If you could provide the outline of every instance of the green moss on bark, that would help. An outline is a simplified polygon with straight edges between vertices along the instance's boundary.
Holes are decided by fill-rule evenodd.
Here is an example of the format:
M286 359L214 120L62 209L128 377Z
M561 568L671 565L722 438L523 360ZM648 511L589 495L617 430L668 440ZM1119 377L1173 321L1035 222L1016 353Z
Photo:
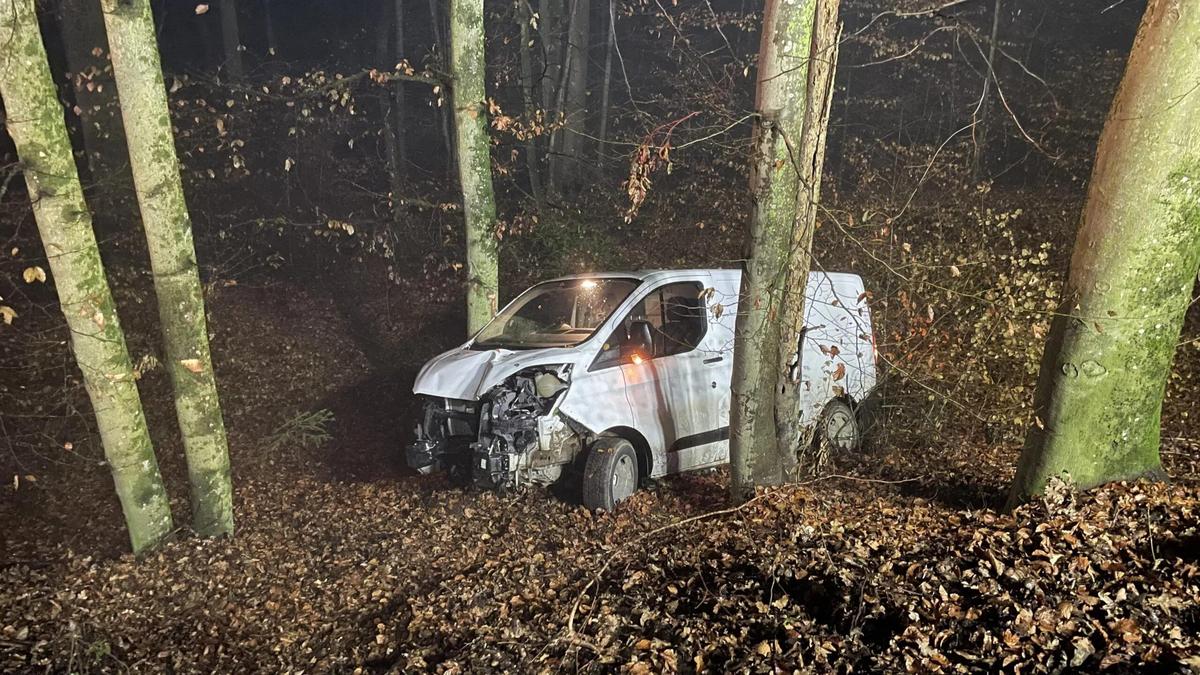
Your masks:
M210 355L202 289L198 273L190 218L182 187L152 18L148 0L102 0L133 175L148 245L170 377L173 385L176 411L187 459L195 531L210 536L233 533L232 491L227 443Z
M104 271L72 154L72 150L40 36L33 0L11 0L0 4L0 32L8 41L0 52L0 92L6 109L8 129L22 162L36 220L71 337L71 344L97 419L98 428L135 552L141 552L159 543L173 529L169 505L144 418L127 348Z
M1030 431L1010 498L1013 503L1040 492L1051 477L1067 477L1080 487L1162 473L1159 453L1162 400L1175 347L1200 261L1200 96L1195 95L1196 73L1200 71L1200 3L1152 0L1148 7L1121 86L1102 136L1060 315L1056 319L1043 361L1036 404L1040 426Z
M468 332L473 334L491 319L495 312L498 296L498 266L495 234L496 210L490 160L490 141L487 131L487 115L485 105L485 72L483 6L482 0L451 0L450 4L452 93L466 235L467 311Z

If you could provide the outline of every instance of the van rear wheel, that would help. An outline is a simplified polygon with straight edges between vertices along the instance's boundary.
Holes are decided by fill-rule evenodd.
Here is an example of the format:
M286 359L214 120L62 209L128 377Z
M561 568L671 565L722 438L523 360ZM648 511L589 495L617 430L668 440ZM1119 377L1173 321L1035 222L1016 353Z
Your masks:
M631 443L623 438L600 438L593 444L587 456L583 479L583 504L588 508L594 510L613 511L618 503L631 496L637 490L639 478L638 463L636 453Z
M825 444L828 449L840 453L855 451L861 447L862 435L855 411L847 401L842 399L834 399L827 404L821 416L818 441Z

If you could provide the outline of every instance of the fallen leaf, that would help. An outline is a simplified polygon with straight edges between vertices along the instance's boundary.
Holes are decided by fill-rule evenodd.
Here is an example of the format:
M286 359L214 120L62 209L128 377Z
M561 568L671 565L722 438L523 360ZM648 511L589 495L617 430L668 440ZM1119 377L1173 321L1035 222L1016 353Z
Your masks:
M199 359L185 359L180 361L181 365L193 373L199 373L203 372L203 365Z

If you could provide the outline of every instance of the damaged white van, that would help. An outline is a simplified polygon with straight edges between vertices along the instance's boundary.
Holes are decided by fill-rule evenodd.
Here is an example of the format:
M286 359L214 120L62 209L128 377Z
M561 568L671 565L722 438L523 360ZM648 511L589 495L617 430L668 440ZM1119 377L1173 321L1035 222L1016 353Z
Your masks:
M649 478L727 464L733 344L741 272L736 270L681 270L576 275L543 282L523 292L467 343L430 360L415 378L414 393L425 398L424 414L405 459L422 474L442 469L484 487L505 490L522 484L554 484L572 465L582 469L583 503L590 508L610 510ZM863 282L854 274L814 272L809 279L802 354L796 375L804 390L799 419L839 449L857 448L861 433L855 410L876 382L875 346Z

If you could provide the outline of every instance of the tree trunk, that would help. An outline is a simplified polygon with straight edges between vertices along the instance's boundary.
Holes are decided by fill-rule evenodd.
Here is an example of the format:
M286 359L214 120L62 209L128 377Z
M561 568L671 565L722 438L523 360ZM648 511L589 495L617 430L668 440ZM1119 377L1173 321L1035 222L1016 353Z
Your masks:
M454 135L454 126L450 123L451 114L445 105L439 105L438 112L447 163L447 171L451 173L457 164L456 151L456 145ZM442 29L442 20L437 8L439 0L429 0L429 4L433 39L435 43L435 50L444 61L448 50L444 33ZM441 93L445 99L445 92ZM447 68L451 65L447 63Z
M818 0L766 0L761 38L756 99L757 120L755 125L750 186L754 203L749 231L736 320L730 420L731 492L736 501L751 495L756 485L778 484L784 480L787 466L778 450L774 411L774 389L777 379L776 360L781 340L781 319L789 258L788 249L796 223L799 181L797 144L803 132L809 54Z
M547 119L557 124L563 107L565 64L569 51L563 48L564 33L563 26L564 4L563 0L540 0L539 7L541 21L539 27L544 58L544 66L541 81L542 106ZM557 182L559 175L561 134L556 129L552 129L545 142L547 190L551 195L559 193Z
M564 185L562 178L567 179L567 187L572 189L578 185L582 167L581 163L584 153L588 115L588 84L591 0L572 0L568 39L570 54L568 61L566 103L564 111L565 126L562 143L562 154L566 161L558 165L562 174L558 184Z
M134 552L142 552L157 544L172 531L171 512L146 425L124 336L101 262L88 208L84 200L61 108L41 40L33 0L10 0L0 4L0 34L5 35L6 45L0 52L0 91L7 114L7 126L23 166L36 221L71 338L71 344L96 416L98 428L125 518Z
M103 5L138 200L146 234L167 358L167 368L173 383L177 416L187 457L195 531L203 535L227 534L233 530L232 494L228 448L210 356L203 295L198 272L190 219L183 193L164 84L148 0L103 0Z
M994 70L1001 11L1002 7L1002 0L995 0L989 47L984 73L983 91L978 105L979 109L972 130L972 136L974 143L974 150L972 170L974 179L978 180L983 177L988 134L988 122L991 106L991 89L995 75Z
M608 7L608 27L605 54L600 111L600 118L598 134L597 154L599 159L603 160L603 144L607 141L613 53L615 48L616 33L615 28L615 0L609 0Z
M62 0L60 17L68 80L77 110L69 118L78 119L83 146L84 161L82 165L90 181L99 183L103 193L116 195L131 191L132 183L123 133L120 121L116 87L108 55L109 51L99 4L93 0Z
M1010 497L1012 505L1042 491L1051 477L1069 478L1079 488L1160 473L1160 421L1162 400L1183 319L1200 264L1200 96L1196 95L1196 73L1200 71L1200 3L1171 0L1150 0L1100 141L1060 312L1053 325L1042 363L1035 406L1038 422L1029 432Z
M223 68L228 78L235 81L242 79L244 72L238 20L236 0L221 0L219 9L221 24L222 45L224 56Z
M407 127L405 100L405 81L399 78L393 82L393 121L392 128L396 144L401 177L405 176L408 157L405 131ZM406 48L404 36L405 23L404 18L404 0L394 0L394 47L392 68L406 58Z
M519 47L522 95L525 116L531 125L536 119L537 113L531 44L533 39L531 24L533 17L527 0L515 0L515 13L519 23L521 43ZM527 172L529 175L530 189L536 205L540 211L545 201L538 150L538 136L531 136L524 142Z
M272 7L273 0L262 0L263 4L262 8L269 56L277 56L279 52L279 45L274 23Z
M803 422L810 425L814 420L800 420L801 386L799 379L804 323L805 294L811 263L812 241L819 200L839 44L838 15L840 0L818 0L807 77L807 93L802 136L794 149L799 177L797 208L785 270L785 288L781 317L781 338L777 360L774 412L777 435L777 450L786 474L796 469L814 476L822 468L827 456L807 454L810 438L803 437Z
M485 77L483 0L450 0L451 35L451 70L454 81L452 92L459 160L458 165L463 197L463 210L466 229L467 317L468 333L473 334L495 315L498 294L498 267L495 236L496 210L490 163L490 141L487 130L487 111L485 107Z
M389 182L389 201L393 222L398 222L402 213L399 201L403 185L401 176L403 169L396 129L392 123L394 94L392 89L384 89L378 97L381 123L381 134L384 140ZM384 72L391 72L395 65L394 54L390 49L393 33L393 11L401 11L402 1L383 0L379 7L379 17L376 27L376 59L379 69ZM401 83L397 79L396 86Z

